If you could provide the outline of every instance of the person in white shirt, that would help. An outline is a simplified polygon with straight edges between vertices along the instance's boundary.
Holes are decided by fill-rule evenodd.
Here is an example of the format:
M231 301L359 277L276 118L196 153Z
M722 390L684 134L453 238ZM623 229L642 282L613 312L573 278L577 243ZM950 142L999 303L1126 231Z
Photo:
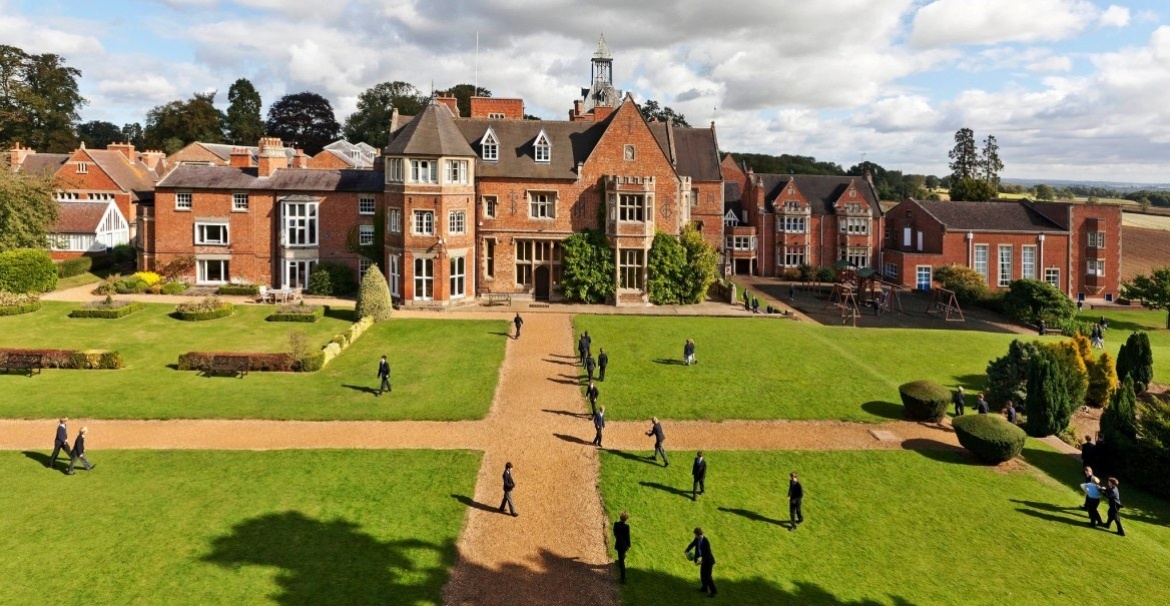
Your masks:
M1086 499L1084 507L1088 512L1091 527L1095 527L1099 525L1103 525L1103 521L1099 513L1099 506L1102 493L1098 477L1092 476L1088 481L1080 486L1086 495Z

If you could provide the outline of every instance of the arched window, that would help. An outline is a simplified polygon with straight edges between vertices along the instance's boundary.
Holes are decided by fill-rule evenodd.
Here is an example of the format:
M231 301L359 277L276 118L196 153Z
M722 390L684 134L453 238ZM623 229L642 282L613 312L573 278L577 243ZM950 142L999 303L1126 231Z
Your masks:
M551 143L546 133L542 130L537 137L534 144L536 162L547 163L551 161Z

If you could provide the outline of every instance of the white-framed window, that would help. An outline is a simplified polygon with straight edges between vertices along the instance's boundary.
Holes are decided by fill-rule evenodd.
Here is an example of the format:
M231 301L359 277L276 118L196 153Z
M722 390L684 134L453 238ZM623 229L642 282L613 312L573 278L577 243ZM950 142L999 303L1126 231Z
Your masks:
M640 222L645 221L645 196L642 194L621 194L619 197L619 220L623 221Z
M218 246L224 246L229 244L229 225L221 223L195 223L195 245Z
M373 225L359 225L359 245L364 246L374 245L375 237L375 230Z
M489 112L487 116L489 120L500 120L505 119L506 116L505 113L499 112Z
M556 194L551 192L529 192L530 202L530 218L547 219L555 218L555 210Z
M483 205L485 218L496 218L497 214L498 199L497 196L492 195L490 196L483 196Z
M229 260L197 260L196 265L197 273L196 280L198 284L225 284L230 281L229 264Z
M391 182L402 182L404 179L404 159L400 158L390 158L387 163L387 179Z
M782 203L782 207L784 212L801 212L804 210L799 201L793 200L789 200ZM788 191L791 193L791 189Z
M864 235L868 234L869 228L869 223L868 219L862 218L856 218L850 217L840 222L839 228L839 232L854 235Z
M998 286L1002 287L1006 287L1010 286L1013 275L1013 247L1010 245L1000 245L998 248Z
M434 220L434 211L414 211L413 216L413 229L412 233L416 235L434 235L435 231Z
M929 291L932 287L932 268L928 265L920 265L915 268L916 279L915 284L917 290L924 291Z
M1026 279L1037 279L1036 266L1036 259L1037 247L1033 245L1026 245L1021 247L1021 278Z
M417 183L436 183L436 178L435 161L431 160L411 160L411 181Z
M94 201L112 201L115 199L115 195L113 193L105 192L99 192L95 193L89 193L87 196L87 200Z
M898 276L897 265L893 263L885 263L884 268L884 276L891 280L896 280Z
M498 156L499 142L493 131L489 129L481 140L481 145L482 159L485 161L498 161Z
M392 208L387 212L388 229L390 233L401 233L402 229L402 209Z
M56 191L54 197L56 201L61 202L67 202L78 201L80 198L80 193L75 192Z
M307 288L310 275L317 265L317 260L286 260L284 264L284 271L282 283L285 288Z
M726 248L737 251L746 251L755 250L755 237L747 235L734 235L726 237L725 244Z
M433 259L429 258L416 258L414 261L414 299L419 300L429 300L433 299L434 266Z
M777 222L778 231L785 233L807 233L807 218L802 216L783 216L781 220Z
M1049 268L1045 268L1044 273L1044 280L1049 284L1059 289L1060 287L1060 268L1051 267Z
M973 269L982 276L986 284L990 284L989 275L989 244L976 244L973 251L974 255L974 260Z
M454 235L462 234L466 233L466 215L465 211L459 210L451 210L448 215L448 233Z
M495 257L496 240L493 238L488 238L484 240L484 257L485 263L484 274L485 278L489 280L494 279Z
M283 245L291 247L307 247L318 246L318 231L319 223L318 219L319 203L311 202L283 202L285 236Z
M847 247L840 250L840 258L853 266L860 268L865 268L869 267L870 255L869 247Z
M795 268L806 264L807 260L807 247L803 246L795 246L791 247L783 247L778 253L778 264L786 268Z
M551 143L546 133L542 130L537 137L534 143L534 156L536 162L547 163L551 161Z
M464 297L466 293L465 287L466 265L466 261L464 256L459 256L450 258L450 298L454 299Z
M77 174L88 174L88 162L77 162Z
M360 256L359 258L358 277L360 281L373 264L372 260L364 256Z
M642 280L644 260L644 251L639 249L620 249L618 261L620 282L619 287L625 289L642 289Z
M376 205L374 196L360 196L358 202L358 211L360 215L371 215L375 214Z
M192 192L177 192L175 195L175 206L176 210L190 210L192 207Z
M1096 232L1088 232L1088 246L1091 248L1105 248L1105 232L1101 231Z
M389 286L392 297L401 297L400 285L402 276L401 273L401 265L402 259L401 255L388 255L389 273Z
M560 283L562 276L562 251L559 241L543 240L516 240L515 245L515 278L517 286L533 285L535 268L541 266L551 266L551 278L554 283Z
M462 184L467 183L468 177L468 162L465 160L447 160L446 163L445 183Z
M52 250L61 251L85 252L94 251L104 251L107 247L99 242L95 234L51 234L49 237Z
M232 211L247 211L249 207L249 203L248 194L245 192L236 192L232 194Z
M1087 275L1092 276L1101 277L1105 276L1105 259L1091 259L1087 261Z

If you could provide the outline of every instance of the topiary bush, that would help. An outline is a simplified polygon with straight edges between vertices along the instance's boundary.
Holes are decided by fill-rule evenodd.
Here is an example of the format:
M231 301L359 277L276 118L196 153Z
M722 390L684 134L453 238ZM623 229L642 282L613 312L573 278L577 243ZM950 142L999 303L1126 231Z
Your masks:
M58 263L56 267L58 278L66 278L81 275L91 270L93 263L93 258L86 256L64 260Z
M275 312L267 317L265 321L274 322L297 322L314 323L320 320L324 314L325 308L321 306L305 305L303 301L298 304L279 306Z
M188 321L203 321L221 318L229 316L233 313L234 307L232 303L220 301L216 296L210 296L197 301L178 305L174 314L177 319Z
M899 385L899 393L904 406L903 416L910 420L933 422L940 421L945 415L946 408L951 398L950 390L932 381L922 380Z
M996 415L966 415L953 419L952 424L961 445L970 451L979 459L987 463L996 464L1011 460L1020 454L1026 441L1026 432Z
M375 322L389 319L392 311L391 297L387 282L378 267L374 265L369 268L362 281L355 308L357 317L372 317Z
M259 285L249 284L230 284L224 285L217 288L216 294L220 295L239 296L257 296L259 293Z
M47 251L34 249L15 249L0 253L0 291L22 294L37 294L55 290L58 278L57 267Z

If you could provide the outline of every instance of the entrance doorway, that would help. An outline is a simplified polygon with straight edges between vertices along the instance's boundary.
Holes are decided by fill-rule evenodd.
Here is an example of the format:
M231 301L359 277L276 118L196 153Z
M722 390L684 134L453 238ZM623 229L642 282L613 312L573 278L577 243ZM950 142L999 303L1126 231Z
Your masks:
M550 269L546 266L540 266L535 269L534 282L534 298L539 301L548 301L550 298Z

